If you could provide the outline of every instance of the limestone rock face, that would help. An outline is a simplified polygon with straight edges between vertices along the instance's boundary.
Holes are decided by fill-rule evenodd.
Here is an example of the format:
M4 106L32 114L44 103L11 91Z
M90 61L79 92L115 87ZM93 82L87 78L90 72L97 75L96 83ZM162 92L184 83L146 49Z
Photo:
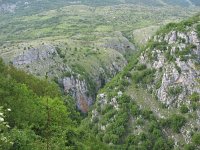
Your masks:
M100 88L114 76L126 66L127 62L123 56L117 52L116 53L122 58L118 59L113 55L113 59L107 60L105 64L101 64L100 68L96 67L92 72L87 73L87 74L92 82L88 83L89 81L85 79L85 76L78 73L73 70L68 64L64 63L63 59L57 51L54 45L39 45L39 46L25 50L24 52L14 58L12 62L15 67L22 69L29 73L42 77L48 75L49 78L54 80L58 82L66 93L68 93L73 96L76 102L78 109L85 113L89 110L90 105L94 102L96 91ZM95 89L91 90L90 84L95 84ZM69 76L70 73L70 78Z
M187 32L173 31L160 35L156 35L153 40L158 46L148 48L140 55L139 60L139 64L145 64L148 69L154 69L155 73L153 77L153 83L147 85L147 90L151 91L157 97L158 101L164 105L169 111L174 110L178 112L180 111L183 105L188 108L189 113L196 113L196 118L187 122L185 126L181 129L180 134L183 138L186 143L190 143L191 139L190 132L194 131L194 127L199 128L199 116L200 108L193 109L194 103L191 99L192 94L200 95L200 40L197 33L193 27L191 29L186 31ZM173 138L178 146L179 138L174 136ZM199 100L196 101L199 103ZM161 43L161 45L158 44Z
M100 46L106 48L113 49L124 55L125 54L129 51L133 51L135 50L135 46L126 38L123 36L121 32L114 33L117 34L112 38L104 39L104 41L102 45Z
M32 48L28 50L22 54L14 58L13 63L14 66L22 65L27 64L31 64L31 63L47 59L47 58L51 58L55 55L57 55L57 52L53 46L45 45L42 46L38 48Z
M151 53L154 58L153 60L149 60L147 53L143 53L140 57L139 62L143 64L146 64L148 68L152 68L156 69L156 76L159 77L160 75L161 84L160 86L156 91L154 86L150 85L149 84L149 88L152 88L155 92L159 100L168 107L178 107L182 104L189 104L188 96L195 92L200 93L200 85L198 81L200 75L200 71L198 68L200 61L200 41L196 32L194 31L189 31L185 33L176 31L172 31L164 36L165 37L159 36L155 36L153 39L160 42L165 41L167 50L166 49L158 48L153 49ZM168 51L168 55L174 60L172 61L168 60L166 56L166 51ZM179 89L177 93L173 95L170 94L170 89L172 94L173 93L171 89L175 90ZM187 49L187 54L180 54ZM159 72L161 68L162 72ZM157 77L155 80L159 80Z
M85 80L81 80L72 76L70 77L64 77L63 80L64 91L72 95L77 101L76 100L77 106L81 111L85 113L88 112L89 107L92 103L93 101L92 97L90 97L88 93L89 93L89 92L86 81Z

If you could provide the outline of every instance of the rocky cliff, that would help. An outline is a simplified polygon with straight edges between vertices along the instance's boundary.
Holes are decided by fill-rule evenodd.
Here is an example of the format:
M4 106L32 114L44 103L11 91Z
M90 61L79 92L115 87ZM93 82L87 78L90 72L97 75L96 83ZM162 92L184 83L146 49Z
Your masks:
M148 85L149 90L153 90L160 101L168 107L180 107L182 103L188 105L190 104L188 96L194 93L200 93L199 82L200 72L199 68L200 60L200 41L196 31L192 28L185 32L175 31L171 31L163 36L158 35L154 37L154 42L158 42L155 48L151 49L147 49L140 57L140 64L143 64L147 66L147 68L155 69L155 81L160 80L160 87L155 87L155 85ZM162 43L161 47L158 46Z
M199 145L196 139L199 135L200 129L200 81L200 26L199 24L200 16L198 15L190 19L177 24L173 23L169 24L158 31L156 35L151 38L147 44L138 55L134 56L131 61L120 74L119 74L100 91L99 92L96 103L88 118L89 125L101 141L110 145L122 145L128 149L160 149L161 146L164 149L185 149L190 148L195 149L199 149Z
M21 54L14 57L12 62L15 67L22 69L28 72L37 76L43 77L47 76L51 79L57 82L62 88L64 93L72 95L76 100L77 106L82 112L87 113L89 109L89 107L93 104L95 99L95 95L98 89L104 85L108 81L117 73L123 69L127 63L122 54L118 53L118 51L115 55L115 50L111 50L114 52L110 56L106 56L110 60L104 60L99 63L95 62L99 67L96 66L90 73L86 71L83 65L72 65L66 62L65 60L70 58L65 57L63 53L57 46L49 44L44 44L33 47L29 47L24 49L24 50Z

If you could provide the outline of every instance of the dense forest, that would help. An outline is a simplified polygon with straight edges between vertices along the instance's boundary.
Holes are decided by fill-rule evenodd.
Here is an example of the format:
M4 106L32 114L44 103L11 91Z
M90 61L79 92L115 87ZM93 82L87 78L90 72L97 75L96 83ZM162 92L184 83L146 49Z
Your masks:
M102 143L97 143L87 132L88 129L84 130L80 128L80 121L82 117L75 107L74 101L71 97L67 96L62 96L61 92L56 84L46 80L37 79L31 75L29 75L22 71L17 70L11 66L5 66L1 58L0 63L0 109L0 125L1 129L0 136L0 149L5 150L9 149L14 150L21 149L19 150L35 149L33 150L50 149L89 149L93 147L97 147Z

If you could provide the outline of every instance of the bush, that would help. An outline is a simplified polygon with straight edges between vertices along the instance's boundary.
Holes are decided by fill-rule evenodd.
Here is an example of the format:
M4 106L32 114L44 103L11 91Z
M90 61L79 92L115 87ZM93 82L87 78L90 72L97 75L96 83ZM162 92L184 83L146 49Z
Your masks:
M138 84L138 83L142 83L144 85L148 84L153 82L155 70L153 69L144 69L146 70L138 71L134 72L133 76L132 77L133 81Z
M196 133L192 136L192 141L195 145L200 146L200 132Z
M186 105L182 105L180 108L181 113L187 113L189 110L187 106Z
M175 132L178 133L180 132L180 128L185 125L186 121L186 118L184 116L180 115L172 115L174 116L169 117L171 118L165 119L160 120L160 123L162 127L168 127L172 129L174 133Z
M140 111L138 106L136 105L132 105L131 108L131 114L134 116L136 116L140 114Z
M179 133L180 132L180 128L185 125L186 121L186 118L180 115L176 115L172 116L169 120L170 126L170 129L171 127L174 132Z
M136 66L136 69L139 70L145 70L147 68L145 64L140 64Z
M192 144L188 144L184 146L184 150L195 150L195 146Z

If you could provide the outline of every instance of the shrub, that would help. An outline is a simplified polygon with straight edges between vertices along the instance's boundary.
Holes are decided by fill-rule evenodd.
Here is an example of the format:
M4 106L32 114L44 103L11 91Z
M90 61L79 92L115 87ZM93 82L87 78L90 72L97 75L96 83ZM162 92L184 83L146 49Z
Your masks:
M139 107L136 105L132 105L131 108L131 114L135 116L139 115L140 113Z
M136 69L139 70L145 70L147 68L145 64L140 64L136 66Z
M169 120L170 126L170 129L171 127L173 131L178 133L179 131L180 133L180 128L185 125L186 121L185 117L184 117L180 115L176 115L172 116Z
M192 141L195 145L200 146L200 132L196 133L192 136Z
M182 105L180 108L181 113L187 113L189 110L187 106L186 105Z
M184 150L195 150L195 145L192 144L188 144L184 146Z
M134 72L133 76L132 77L133 81L138 84L139 83L145 84L145 85L153 82L155 70L151 69L144 69L146 70L138 71Z

